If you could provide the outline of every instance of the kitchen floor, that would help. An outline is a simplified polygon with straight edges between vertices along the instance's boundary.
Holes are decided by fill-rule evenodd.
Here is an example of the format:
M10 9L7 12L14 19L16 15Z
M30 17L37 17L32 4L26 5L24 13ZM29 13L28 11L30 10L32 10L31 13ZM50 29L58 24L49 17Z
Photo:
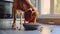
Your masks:
M24 30L24 28L22 24L21 26L21 30L15 29L17 30L12 29L11 27L12 23L12 19L0 19L0 34L59 34L60 32L60 25L53 25L43 24L39 24L42 26L39 26L37 30ZM17 21L17 27L19 27L20 29L19 18Z

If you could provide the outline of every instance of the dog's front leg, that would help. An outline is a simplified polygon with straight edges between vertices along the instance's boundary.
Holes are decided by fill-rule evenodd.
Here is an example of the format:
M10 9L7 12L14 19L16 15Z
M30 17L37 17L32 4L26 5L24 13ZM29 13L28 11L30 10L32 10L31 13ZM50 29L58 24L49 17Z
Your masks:
M13 21L12 28L16 29L16 16L17 18L16 8L13 12Z

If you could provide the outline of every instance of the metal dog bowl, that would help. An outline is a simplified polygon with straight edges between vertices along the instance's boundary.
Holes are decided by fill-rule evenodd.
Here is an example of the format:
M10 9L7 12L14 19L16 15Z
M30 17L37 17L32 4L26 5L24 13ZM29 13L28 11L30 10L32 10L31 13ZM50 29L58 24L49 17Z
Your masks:
M26 31L27 30L37 30L39 28L37 27L41 25L39 24L38 24L26 23L27 24L23 24L23 25Z

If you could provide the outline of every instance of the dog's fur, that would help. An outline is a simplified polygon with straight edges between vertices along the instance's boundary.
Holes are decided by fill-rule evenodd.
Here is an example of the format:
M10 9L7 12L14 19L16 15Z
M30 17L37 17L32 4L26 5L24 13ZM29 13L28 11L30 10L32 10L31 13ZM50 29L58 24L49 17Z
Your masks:
M16 28L16 18L17 16L16 15L18 14L18 10L22 10L24 12L24 16L25 20L26 21L34 23L36 22L36 20L38 13L37 12L39 11L33 11L34 9L32 3L31 4L30 0L14 0L13 7L13 12L12 10L13 18L13 22L12 27L15 28ZM32 8L32 10L27 10L31 8ZM30 16L29 14L30 12ZM28 17L27 15L28 13ZM26 18L27 17L29 18ZM31 17L31 18L30 19L30 17Z
M37 10L33 11L29 9L30 10L27 10L24 14L25 21L27 21L29 23L36 23L36 20L38 16L38 11Z

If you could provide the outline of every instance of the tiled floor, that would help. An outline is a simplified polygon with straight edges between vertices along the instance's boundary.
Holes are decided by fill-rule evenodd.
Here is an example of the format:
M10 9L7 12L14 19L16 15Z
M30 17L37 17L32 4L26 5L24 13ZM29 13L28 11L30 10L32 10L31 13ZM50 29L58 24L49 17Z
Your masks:
M39 26L37 30L28 30L27 32L26 30L23 30L25 28L22 26L21 30L20 31L19 30L8 29L11 28L11 25L12 25L12 20L10 21L9 19L7 23L7 20L3 20L3 23L2 20L0 20L0 28L3 28L3 29L0 29L0 34L60 34L60 25L48 25L48 24L40 24L41 26ZM17 24L18 27L21 27L19 26L19 20ZM41 30L43 30L41 31ZM9 22L10 22L10 23ZM23 28L23 29L22 28Z

